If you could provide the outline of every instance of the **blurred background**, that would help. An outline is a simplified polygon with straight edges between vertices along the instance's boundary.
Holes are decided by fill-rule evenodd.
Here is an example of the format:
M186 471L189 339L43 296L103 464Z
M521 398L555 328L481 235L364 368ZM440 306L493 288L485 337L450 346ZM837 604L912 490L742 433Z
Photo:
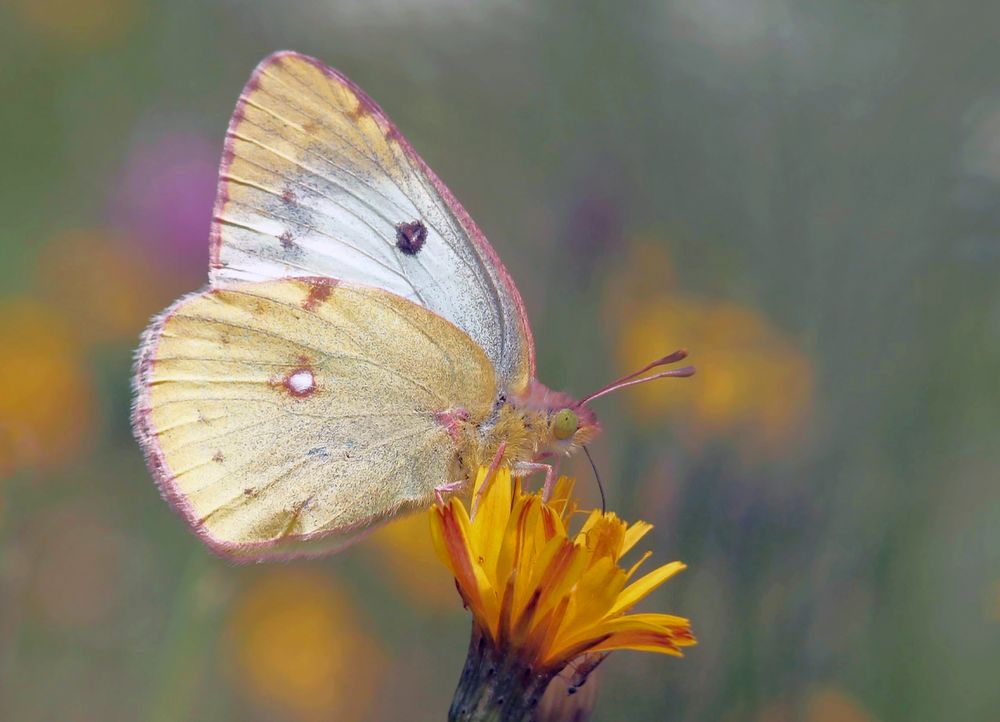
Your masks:
M16 721L235 720L293 722L443 719L465 655L469 621L430 546L424 516L402 521L335 558L303 563L235 568L211 556L159 497L128 427L131 356L148 317L206 280L209 219L224 131L241 88L258 59L281 47L304 51L345 72L379 102L482 226L522 290L535 332L542 380L579 395L678 346L688 346L700 373L693 379L651 385L597 402L607 432L593 447L614 510L658 525L648 538L658 560L682 559L690 566L645 606L691 617L700 642L684 660L617 652L603 665L595 719L849 722L1000 719L1000 382L1000 4L925 0L677 0L639 4L432 0L320 1L0 0L0 647L0 719ZM599 501L587 466L574 463L587 504Z

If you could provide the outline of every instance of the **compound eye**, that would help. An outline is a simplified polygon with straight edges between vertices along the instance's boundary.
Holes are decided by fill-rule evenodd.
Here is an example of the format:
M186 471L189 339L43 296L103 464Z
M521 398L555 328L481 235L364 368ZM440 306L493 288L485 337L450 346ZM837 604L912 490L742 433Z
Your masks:
M575 412L568 408L564 408L555 413L552 418L551 426L554 437L559 440L564 440L573 436L579 427L579 421Z

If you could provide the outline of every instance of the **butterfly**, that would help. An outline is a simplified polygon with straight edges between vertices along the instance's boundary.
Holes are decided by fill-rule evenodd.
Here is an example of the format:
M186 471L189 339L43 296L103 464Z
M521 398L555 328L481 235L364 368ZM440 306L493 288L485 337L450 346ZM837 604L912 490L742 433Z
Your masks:
M596 435L601 427L588 402L612 390L658 377L690 375L689 366L642 377L649 369L682 360L685 351L672 353L580 400L547 388L535 378L535 346L520 294L501 261L473 220L377 105L347 78L313 58L284 50L261 61L244 89L228 126L210 235L209 286L178 300L150 323L137 354L132 426L161 492L212 550L237 562L316 555L341 549L385 521L466 488L480 465L509 465L518 476L542 470L550 486L553 467L542 460L574 453Z

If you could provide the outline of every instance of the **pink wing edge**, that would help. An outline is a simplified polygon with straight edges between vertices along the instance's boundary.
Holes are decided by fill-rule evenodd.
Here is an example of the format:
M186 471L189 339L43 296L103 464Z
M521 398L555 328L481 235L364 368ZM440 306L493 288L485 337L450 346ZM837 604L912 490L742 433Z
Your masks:
M150 393L152 373L160 337L166 323L180 307L190 300L216 290L209 286L183 296L157 317L143 333L136 359L133 377L134 402L131 419L134 434L142 449L148 468L156 483L161 495L214 554L227 561L239 564L268 561L288 561L294 559L308 559L328 556L360 541L373 531L399 516L399 510L367 526L360 525L336 531L324 531L286 536L272 541L240 545L227 544L211 535L179 488L163 454L151 416ZM318 544L312 548L302 549L303 543L318 542L335 535L326 545ZM331 279L316 279L327 282Z
M210 232L210 270L220 269L221 230L218 220L228 199L226 176L234 156L232 137L236 127L242 120L248 96L258 87L262 73L285 58L295 58L313 65L328 77L350 89L357 97L367 113L374 117L386 136L397 141L406 154L429 179L465 232L492 265L513 301L517 310L522 333L527 345L529 373L531 380L536 377L536 362L533 336L522 298L512 278L488 240L468 213L445 184L427 164L376 102L346 76L315 58L294 51L284 50L273 53L262 60L256 67L241 93L227 129L219 174L219 179Z

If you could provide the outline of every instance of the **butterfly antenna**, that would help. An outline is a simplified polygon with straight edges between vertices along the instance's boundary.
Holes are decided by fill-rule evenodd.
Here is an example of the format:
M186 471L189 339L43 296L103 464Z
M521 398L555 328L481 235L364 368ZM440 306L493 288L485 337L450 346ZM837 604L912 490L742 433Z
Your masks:
M578 403L582 405L613 391L661 378L672 377L689 377L695 374L695 367L689 366L660 372L650 376L640 377L645 373L654 368L678 362L687 357L687 349L680 349L652 362L640 369L616 380L586 397Z
M589 461L596 478L601 498L601 505L602 515L606 513L606 500L604 488L595 463L587 447L584 444L582 447Z

